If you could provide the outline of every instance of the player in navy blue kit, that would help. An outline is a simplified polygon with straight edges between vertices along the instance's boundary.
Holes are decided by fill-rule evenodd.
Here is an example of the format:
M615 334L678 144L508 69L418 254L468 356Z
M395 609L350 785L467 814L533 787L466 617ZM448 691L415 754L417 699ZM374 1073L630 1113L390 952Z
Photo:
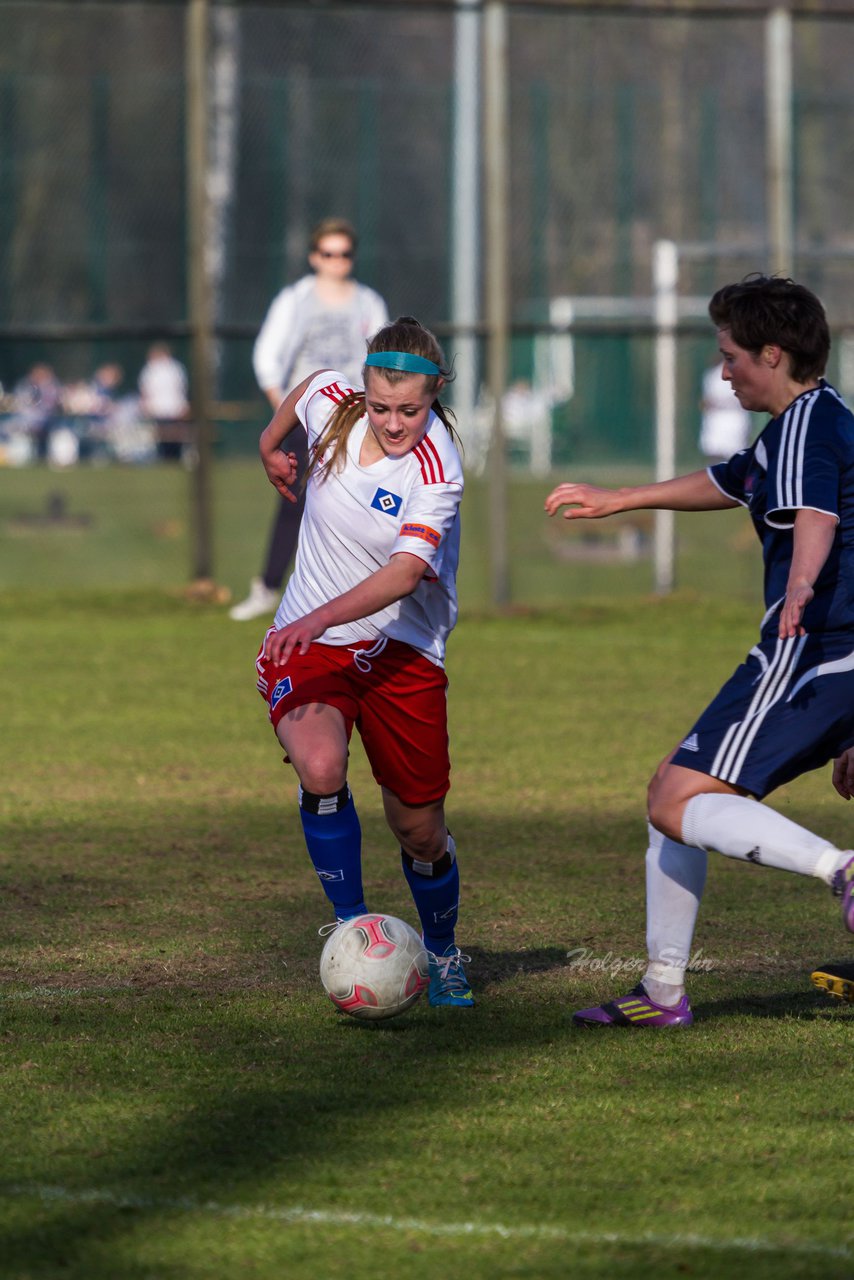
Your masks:
M646 858L648 967L640 984L626 996L573 1015L580 1025L682 1026L694 1021L683 982L706 873L706 852L713 850L734 858L817 877L842 898L843 922L854 933L854 857L759 802L777 787L848 752L854 744L854 417L823 376L831 344L824 308L814 294L789 279L754 276L718 290L708 306L724 361L724 375L744 409L771 414L771 419L752 446L707 469L667 481L615 491L572 482L559 485L545 501L550 516L563 507L566 519L598 518L635 509L710 510L746 506L763 546L765 613L758 642L679 745L660 765L649 787L649 845Z

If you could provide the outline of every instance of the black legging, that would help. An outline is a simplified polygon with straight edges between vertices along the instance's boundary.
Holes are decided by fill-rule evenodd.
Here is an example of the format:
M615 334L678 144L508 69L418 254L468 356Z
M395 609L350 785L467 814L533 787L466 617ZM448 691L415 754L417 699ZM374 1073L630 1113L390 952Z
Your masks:
M262 577L265 585L271 590L281 590L287 569L295 553L305 500L305 494L302 486L308 462L307 438L303 429L298 428L281 443L283 451L296 453L298 460L298 478L295 490L298 494L298 503L293 503L282 497L277 497L277 508L268 546Z

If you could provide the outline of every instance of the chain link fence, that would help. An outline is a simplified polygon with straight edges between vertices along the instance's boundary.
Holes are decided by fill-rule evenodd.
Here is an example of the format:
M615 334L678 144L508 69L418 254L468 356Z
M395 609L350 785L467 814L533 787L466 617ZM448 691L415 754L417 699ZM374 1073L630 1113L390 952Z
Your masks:
M652 253L658 239L715 248L686 258L681 289L696 298L751 269L775 270L767 245L766 14L762 5L535 4L510 1L508 15L511 378L521 409L507 436L511 460L541 469L581 462L648 463L653 453ZM209 263L215 294L217 449L223 454L251 450L267 411L251 372L251 344L273 293L305 271L309 229L328 213L348 217L360 231L356 276L380 290L394 313L413 313L438 331L452 356L464 336L453 303L456 148L459 144L458 22L463 8L430 3L216 3L210 4ZM189 363L187 160L187 5L176 0L0 0L0 381L7 390L38 360L51 364L64 382L87 377L103 361L118 361L132 390L150 341L163 337ZM854 257L852 253L854 4L795 6L793 36L794 273L823 296L837 335L854 324ZM699 383L713 337L698 317L679 336L680 458L696 457ZM526 421L536 410L530 391L547 399L547 440L538 452ZM475 325L473 359L481 379L483 332ZM837 345L832 376L848 380ZM472 466L480 457L472 423Z

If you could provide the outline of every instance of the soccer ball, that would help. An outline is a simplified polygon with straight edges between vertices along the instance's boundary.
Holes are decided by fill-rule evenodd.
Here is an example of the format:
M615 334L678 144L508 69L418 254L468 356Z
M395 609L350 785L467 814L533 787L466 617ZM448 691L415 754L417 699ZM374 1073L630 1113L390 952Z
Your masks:
M401 919L389 915L370 913L347 920L332 932L325 943L320 959L320 977L326 991L339 1010L359 1019L376 1020L394 1017L412 1006L429 984L428 956L419 934Z

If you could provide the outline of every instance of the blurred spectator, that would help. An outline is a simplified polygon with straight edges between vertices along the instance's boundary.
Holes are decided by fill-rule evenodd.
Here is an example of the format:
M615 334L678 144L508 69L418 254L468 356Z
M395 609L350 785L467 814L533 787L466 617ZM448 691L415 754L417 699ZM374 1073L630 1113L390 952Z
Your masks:
M121 463L136 464L148 464L156 459L156 444L152 425L140 416L138 395L126 394L117 400L110 418L109 452L112 459Z
M291 388L317 369L328 368L342 373L360 387L367 339L389 319L385 301L372 289L352 277L357 241L356 229L344 219L333 217L321 221L312 231L308 261L312 272L280 290L271 303L253 349L253 367L259 384L274 412ZM230 610L231 619L243 621L274 613L281 598L282 584L296 547L303 506L302 489L296 505L278 496L275 516L260 577L251 578L249 595ZM303 427L298 427L283 447L298 453L301 476L308 465L307 444Z
M122 367L115 363L100 365L90 380L71 383L63 391L62 404L65 416L64 426L54 433L54 444L60 435L64 437L71 431L77 444L73 458L69 440L61 439L55 452L57 456L48 458L60 465L69 465L78 458L82 461L106 461L111 455L112 422L123 374Z
M150 346L147 362L139 374L140 412L154 423L157 457L164 460L179 461L182 457L188 438L188 422L190 413L188 376L185 367L172 356L169 346L161 342Z
M34 366L12 391L6 392L0 386L0 464L11 466L25 466L33 463L40 445L39 457L53 467L68 467L80 462L104 464L110 461L138 464L150 463L156 455L153 423L142 416L139 396L135 388L123 392L124 371L117 362L106 362L98 366L90 379L81 379L62 386L46 366Z
M502 397L502 426L508 458L512 461L524 460L532 474L543 476L549 473L552 463L552 416L555 400L550 388L537 388L525 379L512 382ZM483 386L471 417L466 446L466 464L478 476L485 470L493 433L494 415L494 400L488 388Z
M743 408L737 399L730 383L723 380L723 362L716 358L714 364L705 371L702 381L702 421L700 437L700 448L709 464L727 460L734 454L747 447L750 440L752 420L749 412Z
M24 377L15 386L13 392L13 406L17 429L30 437L36 458L43 462L47 460L51 435L61 422L62 387L51 366L44 363L37 363L32 366Z
M118 363L107 362L96 369L88 386L91 398L87 429L80 454L89 460L104 460L113 453L117 410L120 398L120 391L124 378L124 371Z
M107 418L118 397L119 390L124 378L124 372L121 366L114 362L108 362L98 367L93 376L90 385L96 404L96 415Z
M519 442L527 449L529 468L532 474L543 476L548 474L551 468L552 399L542 391L535 388L526 380L517 380L508 387L502 399L502 421L507 442L511 444Z

